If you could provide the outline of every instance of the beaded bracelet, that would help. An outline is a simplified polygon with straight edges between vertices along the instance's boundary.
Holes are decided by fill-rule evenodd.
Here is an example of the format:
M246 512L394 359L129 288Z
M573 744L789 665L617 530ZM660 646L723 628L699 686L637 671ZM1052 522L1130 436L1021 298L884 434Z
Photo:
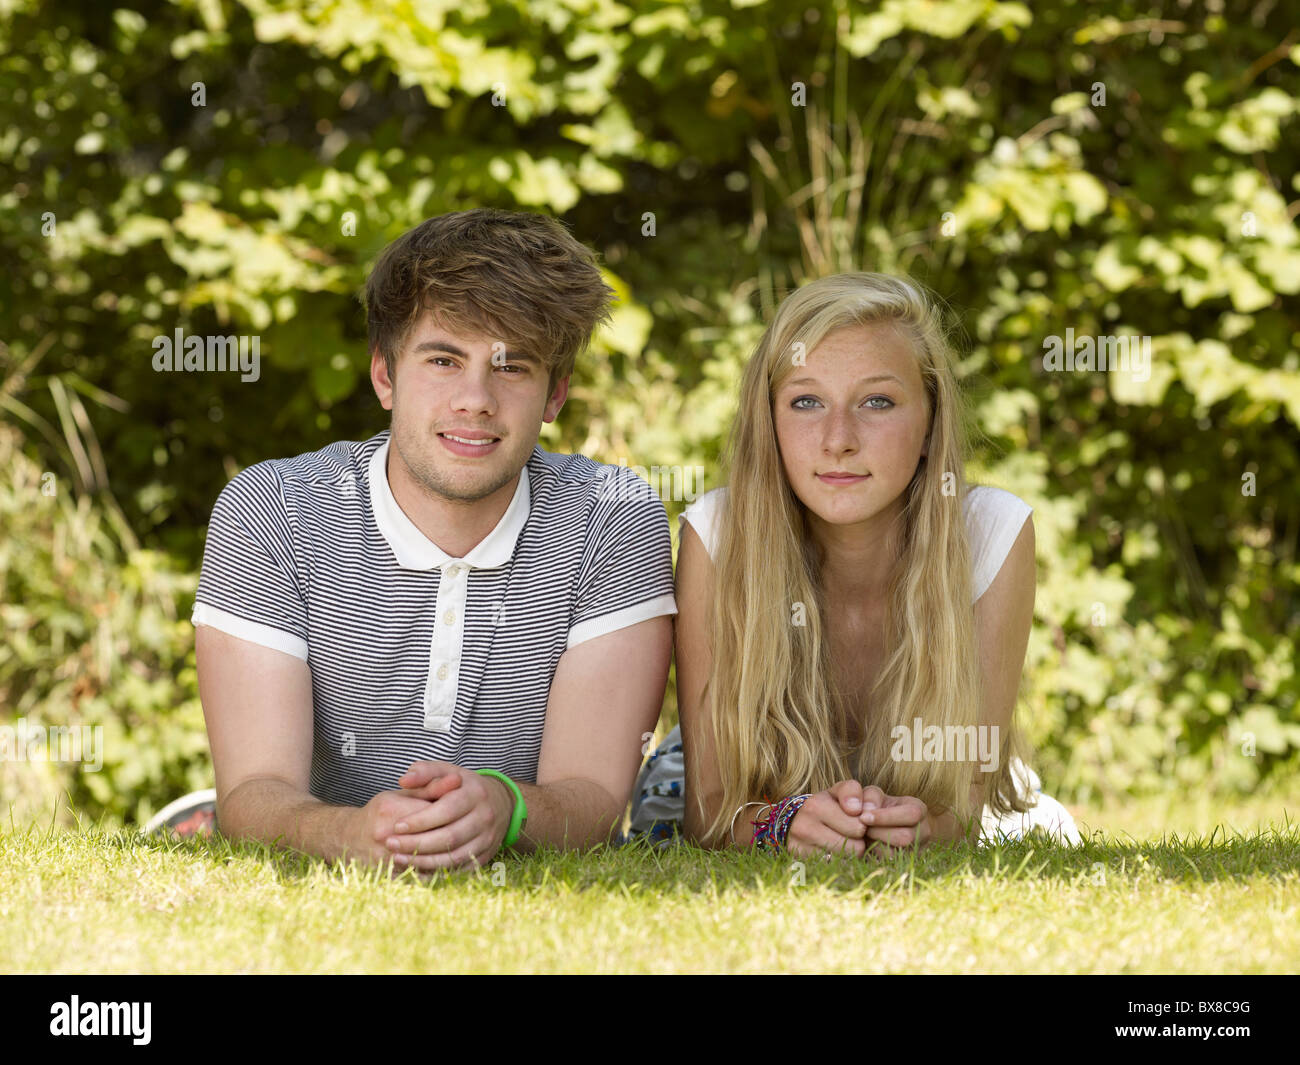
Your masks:
M763 822L754 821L756 827L753 841L756 849L776 852L784 848L790 825L798 811L811 795L806 794L783 799L772 805L769 815Z

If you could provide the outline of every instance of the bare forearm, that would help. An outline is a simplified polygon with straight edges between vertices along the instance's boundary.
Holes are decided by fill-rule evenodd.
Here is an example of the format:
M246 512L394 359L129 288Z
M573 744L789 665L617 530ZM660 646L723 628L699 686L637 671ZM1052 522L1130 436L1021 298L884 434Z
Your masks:
M759 814L766 812L767 803L752 802L739 809L731 809L723 820L721 836L713 842L706 842L704 837L720 807L721 793L707 799L702 810L687 798L681 832L690 841L701 848L721 851L731 849L747 850L752 846L755 829L754 820ZM688 786L687 795L691 792Z
M346 839L356 808L327 805L280 779L261 778L242 782L219 803L218 820L221 833L229 838L248 838L291 848L331 860L344 856Z
M626 802L619 803L600 785L584 779L569 779L542 785L518 783L527 808L527 823L514 848L523 851L533 851L540 844L548 844L564 849L584 849L609 839L621 819Z
M938 813L931 811L932 839L956 840L964 839L968 842L974 843L979 840L982 810L984 805L982 785L973 785L970 791L970 823L963 827L952 809L945 809Z

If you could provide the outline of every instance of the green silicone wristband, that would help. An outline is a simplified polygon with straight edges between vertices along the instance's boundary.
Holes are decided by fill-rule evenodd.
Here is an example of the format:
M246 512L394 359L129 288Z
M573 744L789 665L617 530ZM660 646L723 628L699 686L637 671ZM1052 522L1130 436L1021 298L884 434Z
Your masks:
M496 778L503 782L515 796L514 806L506 835L503 841L503 846L511 846L516 842L519 836L521 826L527 815L527 808L521 791L513 780L499 771L488 769L477 770L479 774Z

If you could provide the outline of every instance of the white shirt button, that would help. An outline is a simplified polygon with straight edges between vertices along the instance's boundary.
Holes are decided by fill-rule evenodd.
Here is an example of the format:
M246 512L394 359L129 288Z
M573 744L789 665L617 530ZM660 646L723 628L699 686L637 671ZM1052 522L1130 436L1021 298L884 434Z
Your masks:
M448 667L445 663L440 665L437 671L437 676L439 680L446 680L448 673Z
M443 620L445 624L450 625L454 624L455 620L455 614L454 610L447 610L444 614Z

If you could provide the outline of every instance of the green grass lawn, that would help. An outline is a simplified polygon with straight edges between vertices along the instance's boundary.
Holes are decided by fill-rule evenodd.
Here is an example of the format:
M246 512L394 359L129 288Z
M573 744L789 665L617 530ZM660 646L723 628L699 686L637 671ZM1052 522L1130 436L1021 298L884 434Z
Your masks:
M503 859L496 873L445 875L431 882L342 868L241 842L146 839L134 833L6 828L0 835L0 957L7 972L386 972L622 972L1283 973L1300 971L1300 800L1276 796L1246 800L1154 799L1073 811L1089 843L1073 850L1034 840L997 847L942 845L885 862L792 860L762 855L710 854L685 845L665 852L635 846L575 855L552 852Z

